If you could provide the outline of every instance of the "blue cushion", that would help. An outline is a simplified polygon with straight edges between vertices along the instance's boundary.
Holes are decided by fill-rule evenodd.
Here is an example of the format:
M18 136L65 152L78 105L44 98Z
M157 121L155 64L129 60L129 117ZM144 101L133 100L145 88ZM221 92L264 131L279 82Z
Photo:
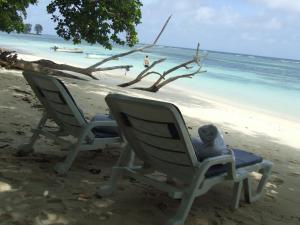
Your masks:
M250 152L245 151L238 149L233 149L233 151L235 158L235 164L236 168L239 168L251 165L262 162L263 158ZM215 165L208 170L206 174L206 177L212 177L227 172L227 169L228 165Z
M117 137L120 135L117 133L101 132L98 131L93 129L92 131L94 134L96 138L112 138Z
M263 158L254 154L253 153L238 149L233 149L233 151L235 159L235 164L236 168L239 168L251 165L262 162ZM212 177L227 172L227 166L229 165L225 165L219 164L221 165L216 165L212 167L207 171L206 176L207 177ZM198 156L202 154L198 152L202 150L201 146L199 146L202 142L197 139L198 138L192 138L192 143L194 147L195 153L199 161L203 161L203 158L198 157Z
M99 126L94 128L93 127L92 131L94 134L96 138L104 138L117 137L119 136L119 132L117 127L115 126ZM113 121L110 117L109 115L99 114L98 114L94 116L91 121Z

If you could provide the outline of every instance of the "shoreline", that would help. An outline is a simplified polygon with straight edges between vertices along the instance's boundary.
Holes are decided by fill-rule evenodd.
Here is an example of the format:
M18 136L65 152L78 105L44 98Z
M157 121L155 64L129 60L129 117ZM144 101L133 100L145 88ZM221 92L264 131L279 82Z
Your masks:
M199 91L195 89L188 89L188 87L177 83L171 83L162 89L162 90L166 89L184 91L190 96L197 96L197 98L204 98L205 100L217 103L221 103L224 105L229 105L236 108L241 108L250 111L254 111L258 113L267 115L273 117L279 118L285 120L294 122L300 124L300 120L295 116L291 116L287 114L285 116L283 112L270 111L272 109L263 109L258 106L244 104L240 102L232 100L228 100L228 98L217 96L219 95L208 94L203 91ZM49 59L57 63L66 63L70 65L75 66L81 67L83 66L75 63L57 60L52 58L48 58L44 55L39 56L28 52L20 51L22 52L18 53L19 57L25 60L32 61L42 59ZM113 76L117 79L124 80L116 83L121 83L132 79L135 77L134 73L130 71L125 75L119 75L117 73L124 74L124 71L120 70L116 70L108 72L100 73L99 77L104 76L108 74ZM148 78L144 78L139 84L142 84L143 87L146 84L150 84L154 81ZM13 49L18 52L18 49Z
M257 113L266 115L271 117L278 118L283 120L290 121L296 123L300 123L300 118L297 118L293 116L286 115L282 115L282 113L272 111L265 109L259 108L258 106L248 105L238 102L229 100L223 97L222 97L215 95L211 95L204 92L200 92L193 90L188 90L175 84L174 84L172 88L177 89L180 91L184 91L193 95L193 94L199 98L203 98L211 102L218 103L224 105L228 105L235 108L243 109L247 111L253 111Z
M251 135L258 134L270 136L274 139L276 143L287 145L300 150L300 142L296 133L300 133L300 121L295 120L274 115L265 111L260 111L253 107L236 103L232 101L227 101L220 97L190 90L175 84L172 84L165 87L156 93L150 93L143 91L136 91L138 97L150 98L164 101L168 101L178 105L184 115L191 118L204 120L210 123L215 123L223 128L230 127L237 131ZM110 85L115 86L119 83L125 82L133 78L130 76L119 75L117 70L99 74L100 81L89 80L86 84L101 85ZM25 60L32 61L44 58L43 56L30 55L22 53L18 53L18 58L21 58ZM137 84L140 86L147 86L152 82L146 79ZM186 99L192 99L192 104L186 104ZM64 63L64 62L51 59L57 63ZM133 89L127 88L122 89L127 91ZM203 103L204 103L210 107L203 107Z
M196 86L190 85L183 80L179 80L175 82L168 84L167 88L169 87L173 87L176 89L180 89L189 92L193 95L198 95L198 96L211 99L217 102L221 101L228 105L229 104L238 108L242 107L251 111L255 111L273 116L295 121L295 122L300 123L299 115L300 106L299 104L290 102L289 99L297 98L299 96L291 92L291 97L285 92L272 92L267 91L267 96L270 96L263 99L263 92L262 95L262 102L259 95L254 95L248 94L244 95L240 98L234 96L239 96L238 92L235 92L231 93L229 89L222 90L222 86L218 86L219 81L211 83L206 83L204 90ZM74 66L85 67L90 64L96 63L95 59L90 61L86 61L86 58L82 58L82 61L78 61L76 57L73 60L73 55L69 53L70 57L66 56L63 58L58 54L54 54L53 52L38 51L34 51L33 50L28 52L29 54L54 61L58 63L66 63ZM276 99L280 98L280 94L283 94L284 100L275 105ZM126 76L134 78L135 71L128 71ZM211 92L208 90L211 84L215 90ZM124 74L124 71L120 72L116 70L111 73L119 73ZM198 83L197 77L194 77L195 83ZM247 89L247 93L251 93L251 90ZM277 98L270 98L273 94ZM136 62L133 62L134 66L137 66ZM12 45L11 48L17 50ZM148 76L145 80L149 80ZM228 90L230 94L226 94ZM7 48L10 45L6 45ZM206 81L205 77L203 81ZM243 91L239 89L238 89L238 91ZM216 86L213 84L216 83Z

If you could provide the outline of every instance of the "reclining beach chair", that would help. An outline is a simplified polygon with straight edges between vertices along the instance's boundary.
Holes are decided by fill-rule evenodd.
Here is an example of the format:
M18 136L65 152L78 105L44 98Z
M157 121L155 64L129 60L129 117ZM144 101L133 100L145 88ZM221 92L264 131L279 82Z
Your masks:
M34 151L33 146L39 135L43 135L65 145L68 145L69 152L64 162L62 163L58 163L55 167L55 171L60 174L64 174L69 170L79 151L90 150L94 150L104 148L108 145L113 144L121 144L121 139L118 133L116 122L106 115L97 115L88 122L79 108L68 90L61 80L53 77L32 72L24 71L23 74L25 78L44 108L44 113L36 129L33 130L33 134L28 144L22 145L18 148L17 155L24 156ZM49 119L53 120L58 126L56 130L44 126ZM76 138L76 143L72 144L61 137L69 136L70 135Z
M144 99L135 98L117 94L110 94L106 97L106 101L119 127L127 142L125 147L116 166L113 167L111 179L108 184L99 187L97 193L100 196L106 196L111 194L116 188L117 177L123 174L134 178L139 181L157 188L168 193L170 197L177 199L182 199L177 214L166 223L169 225L182 225L186 219L193 202L196 197L205 193L213 186L224 181L229 180L234 182L232 205L236 209L238 206L243 185L247 202L252 202L261 197L265 185L271 171L272 163L261 158L251 153L240 150L231 150L229 154L208 158L202 161L198 161L192 142L181 113L175 105L168 103ZM262 174L261 179L256 190L252 190L250 172L257 171ZM174 183L159 180L152 176L149 176L150 172L157 171L165 174L167 178L178 181ZM143 162L142 166L137 166L129 162L132 158L133 154ZM179 188L178 182L185 185Z

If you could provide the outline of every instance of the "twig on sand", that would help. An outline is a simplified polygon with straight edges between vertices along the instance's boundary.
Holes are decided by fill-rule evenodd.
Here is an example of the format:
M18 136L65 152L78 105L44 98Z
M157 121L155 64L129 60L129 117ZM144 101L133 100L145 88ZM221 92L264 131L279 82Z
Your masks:
M5 145L0 145L0 149L1 149L5 148L9 146L9 144L3 144Z

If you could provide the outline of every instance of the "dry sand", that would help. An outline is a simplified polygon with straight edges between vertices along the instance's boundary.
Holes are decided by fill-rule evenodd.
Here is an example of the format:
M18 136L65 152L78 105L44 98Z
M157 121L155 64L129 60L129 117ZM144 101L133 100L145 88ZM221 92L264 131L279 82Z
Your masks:
M59 177L53 171L53 167L66 153L59 150L61 148L52 142L43 138L35 145L36 153L21 159L14 156L17 146L27 141L31 134L30 129L35 127L42 113L38 102L34 97L30 88L25 82L20 72L1 70L0 75L0 209L0 224L6 225L15 224L25 225L34 224L38 225L42 224L111 225L136 225L140 224L151 225L163 225L170 216L174 214L180 202L171 199L164 193L136 182L125 179L120 180L118 191L110 198L97 198L94 194L97 186L106 182L110 174L110 169L118 159L119 149L85 152L81 153L66 177ZM229 224L248 225L256 224L277 225L300 224L299 208L300 204L300 159L299 142L295 134L300 134L299 124L286 120L243 109L203 97L186 97L171 88L167 88L158 94L147 94L143 92L129 89L122 89L109 84L120 81L120 77L102 76L103 86L75 80L63 79L87 117L91 117L96 113L102 113L108 111L103 98L110 92L117 92L137 96L162 99L176 103L183 112L188 128L192 135L196 135L197 128L203 124L209 122L215 123L222 130L226 143L231 147L236 147L252 151L274 162L274 168L266 189L266 195L257 202L250 205L242 203L240 208L235 211L229 210L232 187L232 183L225 183L215 187L205 195L196 199L185 225ZM92 173L97 170L102 172L98 174Z

